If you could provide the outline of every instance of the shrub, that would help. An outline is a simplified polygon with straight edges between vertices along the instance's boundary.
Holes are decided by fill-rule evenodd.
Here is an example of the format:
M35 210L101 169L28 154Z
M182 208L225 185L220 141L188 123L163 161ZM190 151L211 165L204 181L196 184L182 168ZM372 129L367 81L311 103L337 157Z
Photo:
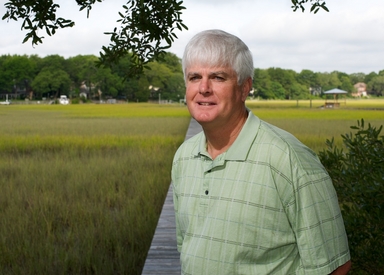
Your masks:
M348 237L352 261L352 274L384 274L384 183L384 136L379 136L383 126L378 128L374 127L369 124L366 128L363 119L357 122L357 126L349 127L357 132L342 135L344 148L335 147L333 138L326 141L327 149L319 152L320 159L324 165L331 177L338 195Z

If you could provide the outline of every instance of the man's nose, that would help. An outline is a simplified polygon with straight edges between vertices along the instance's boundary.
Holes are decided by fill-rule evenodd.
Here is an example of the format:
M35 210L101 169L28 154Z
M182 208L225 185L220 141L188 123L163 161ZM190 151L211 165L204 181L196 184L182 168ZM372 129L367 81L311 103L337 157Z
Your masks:
M206 79L202 78L199 87L199 93L205 95L211 93L211 87L208 79Z

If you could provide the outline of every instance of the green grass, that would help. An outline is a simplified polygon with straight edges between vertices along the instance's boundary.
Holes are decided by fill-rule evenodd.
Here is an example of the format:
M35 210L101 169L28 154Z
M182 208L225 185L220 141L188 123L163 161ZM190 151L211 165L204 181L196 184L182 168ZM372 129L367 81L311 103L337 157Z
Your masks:
M182 105L122 104L118 105L22 105L0 106L0 189L0 208L0 274L140 274L143 266L170 181L171 162L174 153L183 140L189 123L188 110ZM268 106L260 106L260 102L247 102L248 106L261 118L294 134L315 151L324 148L326 139L350 132L349 127L362 118L375 125L384 124L384 111L367 110L366 105L358 105L360 109L348 110L344 108L332 110L323 110L318 108L296 107L296 102L268 102Z

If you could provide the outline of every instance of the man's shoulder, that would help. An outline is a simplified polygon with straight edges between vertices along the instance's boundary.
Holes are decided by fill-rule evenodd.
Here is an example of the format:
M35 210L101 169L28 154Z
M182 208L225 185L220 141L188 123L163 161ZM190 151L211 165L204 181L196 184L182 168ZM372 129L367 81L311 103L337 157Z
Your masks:
M304 149L310 149L300 141L292 134L274 125L268 123L264 121L261 121L260 128L259 136L262 140L262 141L278 147L283 150L290 151L295 151Z

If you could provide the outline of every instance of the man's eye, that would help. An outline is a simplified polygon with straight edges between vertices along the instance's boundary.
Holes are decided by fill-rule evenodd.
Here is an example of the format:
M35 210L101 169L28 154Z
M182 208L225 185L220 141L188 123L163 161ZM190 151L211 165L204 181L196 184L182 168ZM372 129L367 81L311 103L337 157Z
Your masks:
M215 76L215 79L219 81L223 81L224 79L224 77L219 76Z
M191 76L190 78L189 76L189 81L193 81L198 79L198 77L196 76Z

